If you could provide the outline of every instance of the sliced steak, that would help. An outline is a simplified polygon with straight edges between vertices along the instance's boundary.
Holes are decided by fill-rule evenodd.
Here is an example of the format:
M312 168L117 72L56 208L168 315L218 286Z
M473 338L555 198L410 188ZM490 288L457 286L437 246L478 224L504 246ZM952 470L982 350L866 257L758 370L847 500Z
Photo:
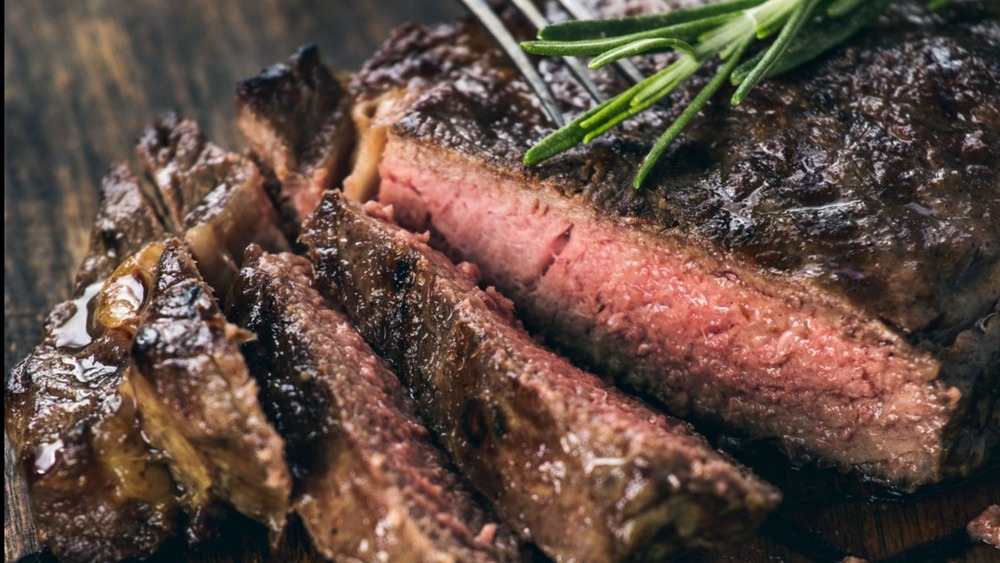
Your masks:
M239 83L237 89L237 125L249 142L258 161L274 172L281 185L278 197L279 207L296 227L317 206L324 191L339 184L348 171L355 136L350 114L350 98L335 76L322 62L317 48L311 45L302 48L285 63L266 68L259 75Z
M648 558L654 560L693 548L720 547L747 538L780 498L776 491L722 457L685 424L657 414L537 345L515 322L509 302L497 293L477 289L474 280L412 234L370 216L335 192L330 192L304 226L302 238L315 265L319 282L328 284L362 334L409 386L422 416L461 469L513 528L558 560L599 561Z
M912 2L896 6L869 31L795 73L760 85L741 107L732 109L721 95L670 150L645 189L629 187L639 162L670 118L696 90L679 91L674 109L658 108L592 143L530 170L519 163L526 149L552 130L524 83L481 30L467 25L399 29L352 82L358 105L379 118L367 129L381 147L379 201L394 205L401 225L425 231L455 259L476 262L487 281L512 298L529 326L578 361L667 406L672 413L722 423L754 437L776 440L793 455L855 470L869 479L907 489L970 472L985 463L1000 429L1000 234L996 163L1000 161L1000 110L980 101L997 97L1000 80L1000 27L996 3L970 0L935 14ZM543 70L569 113L586 108L585 99L557 60L544 60ZM594 2L591 6L611 16L623 3ZM365 183L371 165L360 161L353 179ZM603 73L596 78L610 90L621 85ZM656 7L650 2L629 5L636 12Z
M170 227L164 224L163 216L156 207L156 200L150 197L128 165L120 164L113 167L101 184L101 202L91 231L88 254L77 271L74 294L78 296L89 286L104 279L126 258L134 254L150 241L162 239Z
M255 247L249 251L230 302L229 317L258 335L243 346L250 366L262 387L262 402L287 442L288 460L297 473L296 508L320 554L338 560L489 561L516 554L516 543L496 531L497 525L489 522L467 488L450 469L417 416L414 403L400 383L353 328L343 312L326 301L313 286L311 264L305 259L288 254L270 255Z
M227 323L183 242L175 238L168 240L154 269L154 283L150 286L144 318L132 341L132 356L136 366L127 374L141 415L143 431L152 446L166 454L173 475L182 492L181 502L196 519L210 512L220 500L233 506L236 510L266 525L274 543L279 539L285 525L292 480L283 457L284 443L267 421L258 399L258 387L249 374L238 346L252 338L252 334ZM108 280L108 287L117 283L116 275Z
M275 227L276 213L262 190L260 176L252 164L207 143L195 124L169 116L147 130L137 150L144 157L151 186L144 186L125 164L115 167L103 181L101 203L90 238L89 252L78 270L72 299L55 307L46 322L42 343L12 371L6 383L4 403L7 432L18 452L18 462L27 480L30 500L42 541L61 559L89 561L117 560L148 555L173 533L178 510L174 483L161 454L144 442L131 386L123 380L129 368L132 339L144 313L160 250L146 243L163 240L169 233L185 233L198 249L202 270L224 290L234 272L246 245L253 240L280 251L289 244Z
M81 266L73 299L57 305L46 321L42 343L12 370L4 391L5 429L18 453L18 464L26 480L32 508L41 541L64 561L112 561L147 555L174 532L177 510L172 479L162 458L149 450L140 433L136 405L123 378L128 365L130 339L142 311L114 289L101 296L103 282L124 259L143 246L138 237L162 235L164 227L126 165L115 168L102 183L101 207L91 236L90 253ZM145 264L154 264L158 256L155 252L134 257L123 268L142 272ZM144 292L140 276L135 289Z
M182 120L176 113L167 113L143 130L135 146L135 153L155 188L154 194L158 199L173 230L178 230L184 225L186 216L217 186L223 183L230 172L240 162L240 157L208 142L198 124L190 120Z
M220 297L225 297L237 273L245 248L251 243L257 243L271 251L279 252L289 250L290 246L282 228L282 222L264 187L264 177L252 161L226 151L207 141L197 124L188 120L180 121L175 114L169 114L145 130L135 150L140 157L170 220L172 230L188 242L206 280Z

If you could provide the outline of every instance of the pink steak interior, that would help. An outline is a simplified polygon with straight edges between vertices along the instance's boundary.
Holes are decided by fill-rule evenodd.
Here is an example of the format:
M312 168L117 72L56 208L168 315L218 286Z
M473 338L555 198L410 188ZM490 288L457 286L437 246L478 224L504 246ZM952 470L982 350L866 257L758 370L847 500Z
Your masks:
M804 283L771 278L708 251L690 237L654 233L605 218L549 186L499 172L462 154L391 135L381 165L380 202L394 205L397 220L409 229L430 230L455 259L477 263L485 278L512 299L529 324L578 359L661 401L676 413L723 421L759 437L777 438L792 452L812 452L843 467L857 466L880 479L913 484L937 478L942 450L940 435L961 395L938 380L939 362L918 351L882 325Z

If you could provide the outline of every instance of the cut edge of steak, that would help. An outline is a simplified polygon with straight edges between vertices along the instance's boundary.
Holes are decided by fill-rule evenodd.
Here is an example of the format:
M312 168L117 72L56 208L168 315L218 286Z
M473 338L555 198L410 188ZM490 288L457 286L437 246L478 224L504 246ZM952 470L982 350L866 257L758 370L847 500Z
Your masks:
M473 561L514 559L518 542L486 519L486 515L434 445L404 388L351 325L345 314L322 297L312 283L312 266L307 259L288 254L266 254L258 247L250 247L230 300L229 317L258 336L242 346L252 371L261 385L264 408L287 441L287 457L297 472L295 507L319 552L332 559L370 558Z
M329 193L304 227L302 237L321 284L329 284L361 333L407 384L425 421L464 472L510 526L556 559L605 560L664 557L693 548L720 548L748 537L780 499L779 493L715 451L686 424L658 414L537 345L515 322L510 302L492 290L480 291L468 274L470 267L457 268L414 235L369 215L334 191ZM391 210L374 206L367 209L388 219Z
M171 230L187 240L205 278L219 299L224 299L236 275L246 247L251 243L258 243L268 250L278 252L290 250L290 245L284 232L281 220L265 189L265 177L251 160L227 151L208 141L195 121L180 119L170 112L145 130L136 147L136 151L143 163L147 178L154 187L153 196L165 210Z
M995 437L995 392L990 391L998 361L998 320L985 318L980 325L963 332L954 351L938 354L912 345L878 321L810 287L779 282L728 257L718 256L681 237L648 233L629 224L602 217L564 197L544 182L534 181L470 157L403 134L393 134L383 158L379 201L393 205L400 224L415 230L429 230L454 259L476 262L485 278L514 299L529 325L576 359L657 400L675 414L719 421L760 438L775 438L796 457L818 456L843 468L853 468L867 478L906 489L971 472L985 462Z
M154 448L164 453L182 494L180 501L195 519L191 527L194 534L220 501L232 505L237 511L266 525L274 546L283 534L292 482L283 455L284 443L268 422L258 400L258 386L249 374L238 346L253 335L226 322L207 284L203 280L184 242L176 238L168 239L155 266L155 280L140 301L147 302L142 323L137 327L130 350L135 364L126 376L138 405L144 436ZM109 288L120 282L117 274L108 280Z
M200 244L204 275L224 279L227 270L235 272L238 263L223 256L227 253L241 259L246 242L258 241L277 251L289 248L281 232L268 226L277 223L274 209L262 191L262 183L254 165L207 142L196 124L169 113L145 131L136 150L147 171L138 177L126 163L114 166L101 183L101 202L90 237L88 252L78 269L72 299L56 306L46 320L42 343L14 368L5 383L5 425L24 476L41 541L63 560L103 561L148 556L175 530L178 511L175 486L161 453L151 449L139 432L140 419L130 385L123 379L130 368L129 350L159 254L157 243L171 233L184 233ZM244 214L253 219L253 228L239 218ZM106 283L118 270L117 283Z
M347 95L341 82L321 61L318 48L312 44L301 48L284 63L273 65L254 77L240 82L237 87L237 126L249 142L255 159L266 169L271 170L281 185L276 196L276 203L294 237L302 220L316 208L324 191L340 183L349 170L355 138L354 126L350 118L351 97Z

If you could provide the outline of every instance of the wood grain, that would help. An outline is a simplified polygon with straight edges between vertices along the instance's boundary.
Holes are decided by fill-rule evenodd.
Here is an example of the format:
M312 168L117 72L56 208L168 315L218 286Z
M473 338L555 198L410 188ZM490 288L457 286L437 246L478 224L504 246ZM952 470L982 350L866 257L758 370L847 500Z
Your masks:
M233 125L234 82L286 57L303 43L318 43L325 60L337 69L357 68L394 26L404 21L433 21L455 17L459 12L449 0L426 1L264 0L259 2L174 0L20 0L5 3L4 203L5 207L5 374L40 338L41 321L53 305L68 296L73 273L84 252L102 175L114 161L131 158L132 142L143 126L162 113L176 108L182 116L196 118L214 141L232 150L243 147ZM871 559L885 558L953 532L1000 497L997 475L990 475L922 498L898 503L845 500L852 492L849 481L823 474L804 485L801 473L774 476L787 489L789 502L776 522L792 522L846 552ZM157 558L166 562L183 557L211 561L316 560L300 528L295 525L278 553L269 553L257 535L235 532L226 541L191 554L178 545L168 546ZM5 561L13 561L39 549L10 445L5 435ZM766 536L727 555L692 557L699 561L806 560L801 551ZM996 560L997 552L981 546L966 553L968 561ZM833 500L808 504L819 482Z

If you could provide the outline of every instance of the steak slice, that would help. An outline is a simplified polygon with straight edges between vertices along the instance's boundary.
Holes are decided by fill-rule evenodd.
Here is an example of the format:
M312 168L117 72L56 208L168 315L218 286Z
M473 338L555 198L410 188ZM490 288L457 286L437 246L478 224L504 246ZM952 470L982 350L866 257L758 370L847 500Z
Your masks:
M329 192L302 230L319 279L343 305L360 332L409 386L422 416L455 461L510 526L557 560L597 561L663 558L691 548L718 548L747 538L780 498L776 490L725 459L685 424L657 414L537 345L515 322L509 302L493 291L480 291L473 280L412 234L370 216L335 192Z
M147 175L153 187L144 186L125 164L115 167L102 182L101 204L90 238L89 252L78 270L72 299L55 307L46 322L42 343L14 368L6 382L4 402L6 427L18 454L18 464L26 478L31 504L42 541L61 559L72 561L117 560L148 555L174 532L178 510L173 481L161 453L151 449L143 438L131 386L123 380L129 368L132 338L143 315L159 254L146 244L162 240L170 233L186 233L200 250L201 269L221 287L238 265L227 254L241 258L247 241L258 241L275 250L289 248L286 239L272 226L276 213L263 191L259 174L252 164L207 143L196 124L168 116L146 131L138 150L148 165ZM104 283L119 268L115 284Z
M100 299L104 280L126 258L143 246L140 237L161 236L165 228L126 165L119 165L103 181L101 205L91 238L91 253L81 265L73 298L56 306L45 322L43 341L13 369L4 387L5 428L18 453L18 464L26 480L32 509L41 540L63 561L113 561L150 554L174 531L177 510L172 479L163 460L149 450L140 433L136 405L123 378L128 366L131 335L142 313L118 292L122 287L105 291L105 299ZM132 258L125 269L141 272L146 264L155 265L155 251ZM144 292L141 274L132 289Z
M283 455L284 442L269 424L258 400L258 386L249 374L238 345L252 338L252 334L226 322L183 242L175 238L167 241L155 266L155 281L150 286L144 318L131 343L135 366L127 375L139 408L144 434L152 446L166 454L172 473L182 493L181 502L196 521L208 514L220 500L267 526L274 544L281 537L288 510L291 480ZM112 287L118 279L114 275L107 284Z
M268 414L287 441L287 457L297 477L295 506L318 551L326 557L338 560L491 561L516 554L516 543L497 531L433 443L404 388L354 329L343 312L326 301L313 286L311 265L306 259L288 254L272 255L251 246L230 300L229 317L258 335L242 347L252 371L262 387L262 400Z
M775 440L797 458L817 459L906 490L982 467L1000 430L1000 204L995 163L1000 162L1000 110L979 103L1000 94L1000 27L996 3L970 0L933 14L912 3L898 3L867 32L795 73L760 85L741 107L714 102L666 155L646 188L634 191L629 185L640 160L678 109L657 108L600 139L530 170L519 163L526 149L552 130L526 86L482 30L467 24L399 30L355 77L352 87L366 113L381 116L368 130L381 132L379 201L394 205L397 220L408 229L431 231L432 240L456 259L477 263L486 280L514 300L527 325L574 359L667 406L671 412L736 428L753 437ZM566 111L582 112L585 100L558 60L541 63ZM594 1L592 7L612 16L621 4ZM621 85L603 73L596 78L610 90ZM630 3L631 11L653 10L655 2ZM695 89L678 92L678 103L690 99ZM358 182L372 166L359 163Z
M254 163L208 142L196 123L168 114L144 131L135 150L143 162L149 179L154 185L171 224L171 230L184 238L188 242L206 280L220 298L224 298L237 273L245 249L251 243L257 243L271 251L279 252L289 250L290 246L283 230L281 220L264 187L264 177Z
M281 185L278 197L278 205L295 230L304 218L316 208L324 191L339 184L348 171L355 135L349 111L351 99L333 74L321 61L318 49L310 44L302 48L285 63L271 66L256 76L239 83L237 89L237 125L249 142L256 159L275 174Z

